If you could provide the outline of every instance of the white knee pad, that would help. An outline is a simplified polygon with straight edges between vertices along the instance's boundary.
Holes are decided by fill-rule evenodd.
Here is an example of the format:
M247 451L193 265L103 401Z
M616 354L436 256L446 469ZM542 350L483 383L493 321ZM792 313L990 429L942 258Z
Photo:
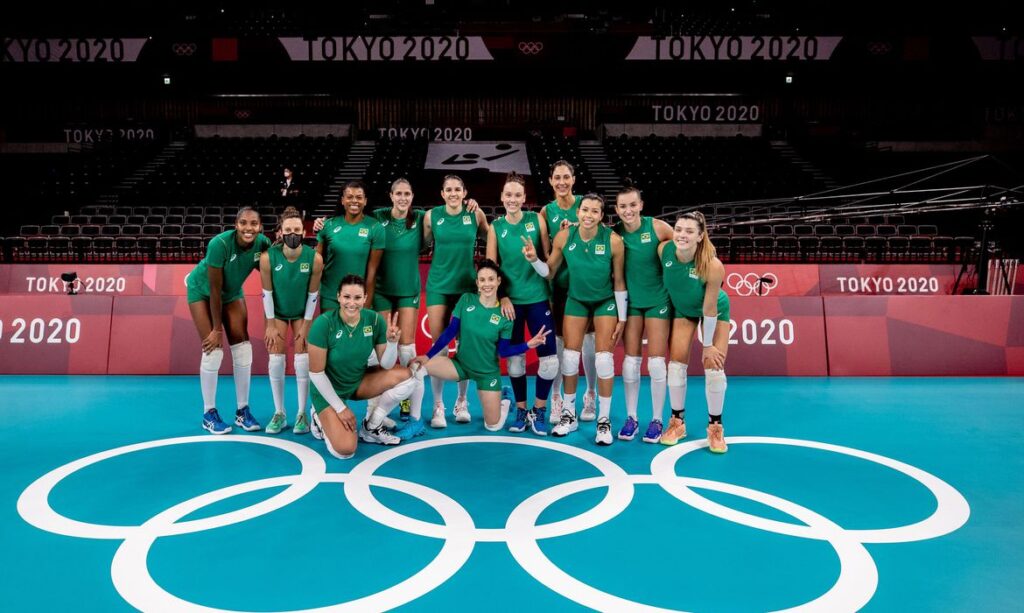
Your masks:
M210 372L219 372L223 358L223 350L218 347L211 352L203 354L201 360L201 369Z
M667 377L667 368L665 358L660 356L649 356L647 360L647 365L652 381L665 381Z
M705 382L707 390L711 392L718 393L724 392L727 387L727 380L726 375L723 370L705 370Z
M611 352L603 351L597 353L595 357L595 362L598 379L609 379L614 377L614 357Z
M573 376L578 375L580 362L580 352L572 349L563 349L562 353L561 372L564 376Z
M521 377L526 375L526 361L524 355L520 354L521 355L515 355L507 358L507 369L509 377Z
M371 350L367 359L367 366L369 367L380 366L379 361L375 350Z
M622 370L622 378L624 383L628 382L632 383L639 382L640 378L642 358L639 356L633 356L627 355L624 359ZM597 359L600 359L601 354L599 354Z
M667 374L668 385L671 387L685 386L686 382L687 365L683 363L675 361L668 363Z
M550 380L554 379L559 370L559 363L557 355L550 355L548 356L544 356L539 359L538 370L538 376L543 379Z
M233 365L245 368L246 367L251 367L252 361L252 349L250 341L243 341L243 342L232 345L230 347Z
M269 358L268 371L269 378L273 380L284 380L286 369L286 356L283 354L270 354Z
M391 397L397 401L408 399L412 395L417 383L416 377L409 377L384 393L391 395Z
M411 361L416 357L416 348L415 344L403 344L399 346L399 361L402 366L408 366Z

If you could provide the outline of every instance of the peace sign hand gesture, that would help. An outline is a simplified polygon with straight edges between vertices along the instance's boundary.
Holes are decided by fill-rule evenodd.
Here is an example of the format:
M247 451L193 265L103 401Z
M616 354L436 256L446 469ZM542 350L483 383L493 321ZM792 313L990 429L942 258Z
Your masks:
M387 326L386 337L389 342L398 342L401 334L401 330L398 324L399 318L398 313L396 312L387 317Z
M524 236L520 236L521 240L524 245L522 249L522 252L527 260L527 261L532 262L537 261L538 257L533 242Z
M532 349L544 344L548 335L549 335L551 331L546 329L546 326L542 326L540 330L533 337L527 341L527 345Z

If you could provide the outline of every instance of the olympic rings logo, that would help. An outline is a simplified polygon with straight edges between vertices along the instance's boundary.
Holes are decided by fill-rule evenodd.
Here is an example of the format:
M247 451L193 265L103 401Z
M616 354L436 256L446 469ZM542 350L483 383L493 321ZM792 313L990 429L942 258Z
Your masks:
M734 272L729 274L726 278L725 283L727 287L735 291L738 296L744 297L754 295L761 296L768 295L772 289L778 285L778 277L773 273L769 272L762 275L753 272L743 275Z
M518 46L519 51L525 55L538 55L544 48L543 42L524 41L519 43Z
M171 48L175 54L179 56L191 56L197 51L197 45L194 43L174 43Z
M457 573L469 558L477 542L504 542L521 567L545 586L583 606L601 610L652 607L601 591L567 574L546 557L537 541L582 532L613 519L631 504L637 485L656 485L681 502L727 521L787 536L829 542L838 556L841 570L833 588L800 608L819 610L858 610L870 601L878 585L877 566L864 544L913 542L947 535L962 526L971 514L968 503L956 489L928 472L886 457L856 449L814 441L769 437L729 437L728 443L784 445L822 450L863 459L893 469L921 483L938 501L932 516L900 527L848 530L810 509L768 493L723 482L680 476L674 467L681 457L706 446L706 440L692 441L663 450L652 459L650 474L628 474L615 463L593 452L544 440L494 436L472 436L434 439L390 448L359 463L348 473L327 473L324 459L312 449L285 439L253 437L218 437L198 436L156 440L108 450L68 463L37 479L21 494L16 508L26 522L48 532L74 537L123 540L112 559L111 576L116 590L129 604L143 610L211 610L168 593L157 584L147 569L147 556L157 538L198 532L234 524L275 511L305 496L321 483L341 483L352 508L379 524L414 535L445 541L436 557L415 575L375 594L316 610L384 610L404 605L432 591ZM262 445L288 451L300 461L300 474L244 482L203 494L165 509L136 527L81 522L59 514L48 505L49 494L64 478L103 460L147 449L193 443ZM521 445L563 452L593 465L602 475L558 484L528 497L511 512L503 528L478 528L465 507L441 492L416 483L374 474L386 463L407 454L443 446L480 443ZM595 507L571 518L540 525L537 520L549 506L571 495L596 488L607 488L607 494ZM419 520L391 510L376 499L370 487L384 487L419 499L439 513L442 524ZM727 507L698 494L695 490L710 490L745 498L776 509L803 523L792 523L764 518ZM282 491L252 506L200 519L181 521L207 506L250 492L283 487Z

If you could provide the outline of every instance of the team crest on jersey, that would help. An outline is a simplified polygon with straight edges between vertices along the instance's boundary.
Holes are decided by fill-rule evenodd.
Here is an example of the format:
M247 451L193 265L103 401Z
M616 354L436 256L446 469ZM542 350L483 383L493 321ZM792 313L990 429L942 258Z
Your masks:
M569 246L568 251L573 251L576 247L576 243L573 243Z
M283 269L283 264L278 264L274 269L274 271L279 271Z
M525 224L525 228L526 232L534 232L535 230L535 226L533 222L528 222Z
M359 237L363 237L364 238L369 236L369 229L367 228L360 228L358 234Z
M696 267L689 269L689 277L693 279L699 279L699 276L696 271Z
M233 262L237 259L237 254L232 254L230 260L228 261Z
M640 238L642 243L650 243L651 241L651 236L650 232L646 232L642 233Z
M301 263L300 266L300 272L302 273L306 273L310 272L310 264L308 263Z
M373 327L372 325L368 325L363 327L363 333L364 337L368 337L373 335Z
M463 215L465 216L462 216L462 224L465 225L471 225L472 221L471 217L467 215Z
M597 244L599 245L595 245L595 254L597 255L601 255L605 254L606 250L606 246L603 244Z
M501 316L497 314L492 314L489 321L492 324L496 325L500 323Z

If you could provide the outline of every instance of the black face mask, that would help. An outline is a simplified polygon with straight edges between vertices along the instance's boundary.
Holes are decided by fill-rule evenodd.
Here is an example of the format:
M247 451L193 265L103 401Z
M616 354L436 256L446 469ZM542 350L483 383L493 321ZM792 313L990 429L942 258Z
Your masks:
M302 235L295 233L283 234L283 240L284 244L290 248L294 249L299 247L302 243Z

